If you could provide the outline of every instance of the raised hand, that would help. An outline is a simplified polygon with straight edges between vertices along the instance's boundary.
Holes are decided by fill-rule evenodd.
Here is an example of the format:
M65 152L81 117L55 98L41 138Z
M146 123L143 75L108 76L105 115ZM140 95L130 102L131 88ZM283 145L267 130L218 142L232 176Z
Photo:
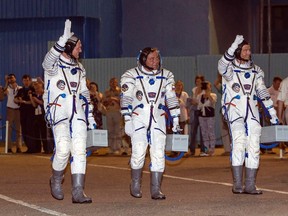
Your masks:
M242 43L244 39L243 35L236 35L235 39L231 46L228 50L228 54L232 56L233 56L235 51L238 47L238 45Z
M63 47L64 47L69 38L73 36L74 34L75 33L71 32L71 24L72 24L70 20L68 18L65 22L65 25L63 34L59 39L58 44Z

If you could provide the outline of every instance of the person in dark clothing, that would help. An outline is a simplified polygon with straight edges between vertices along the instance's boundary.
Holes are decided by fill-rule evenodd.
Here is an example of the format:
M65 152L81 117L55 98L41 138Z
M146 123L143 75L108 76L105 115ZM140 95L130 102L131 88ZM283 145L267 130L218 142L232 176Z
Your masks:
M20 120L22 132L23 139L26 146L27 146L27 151L24 153L36 153L40 152L40 151L36 149L33 138L34 134L33 126L34 112L34 107L33 107L29 96L34 90L32 86L31 85L31 76L26 74L22 76L22 78L23 88L20 89L14 99L15 103L19 104L20 108Z

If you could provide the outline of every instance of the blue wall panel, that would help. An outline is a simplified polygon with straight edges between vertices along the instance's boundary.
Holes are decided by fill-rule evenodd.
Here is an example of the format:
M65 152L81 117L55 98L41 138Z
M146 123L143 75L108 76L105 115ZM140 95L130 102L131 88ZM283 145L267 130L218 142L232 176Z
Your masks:
M56 41L63 33L65 19L72 19L72 31L81 39L83 46L82 58L116 57L120 57L122 52L121 49L121 1L115 0L35 0L1 0L0 9L0 48L6 52L0 59L0 70L4 73L14 72L20 78L24 73L28 73L34 76L39 75L43 72L41 65L43 58L47 51L47 45L49 41Z
M20 78L25 73L29 74L32 76L38 76L42 74L42 62L44 57L47 52L47 41L57 41L59 37L63 34L64 24L66 17L62 18L45 18L23 19L17 19L17 23L14 19L4 20L0 20L0 46L2 50L5 50L5 55L1 56L0 61L0 68L2 73L15 73ZM97 38L99 28L98 19L78 17L71 17L72 23L72 30L79 38L83 38L83 47L87 47L83 55L84 58L88 58L97 57L99 38ZM90 25L85 25L86 21ZM85 33L89 30L89 34Z
M0 9L0 19L15 18L22 18L43 17L54 17L73 16L78 15L78 5L79 0L1 0Z

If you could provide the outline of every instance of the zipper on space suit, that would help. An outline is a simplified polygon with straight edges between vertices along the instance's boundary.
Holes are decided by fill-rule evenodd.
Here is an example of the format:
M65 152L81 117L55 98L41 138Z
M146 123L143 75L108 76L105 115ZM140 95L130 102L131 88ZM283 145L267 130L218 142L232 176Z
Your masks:
M161 70L162 72L161 81L159 86L158 93L156 97L156 101L152 100L149 101L146 90L145 90L142 79L143 79L143 76L140 76L140 75L137 69L135 67L135 70L138 76L136 78L137 80L138 78L142 87L143 92L145 96L145 98L148 104L150 104L150 113L149 124L147 130L147 139L149 144L151 144L151 131L152 119L155 123L156 122L153 114L154 106L155 103L157 102L159 95L160 94L163 82L163 70ZM144 73L144 74L148 75L145 73ZM142 70L141 72L143 73Z
M72 91L72 96L73 100L72 105L72 114L69 120L70 134L71 138L72 136L72 131L73 133L72 128L72 121L74 117L74 113L78 114L77 113L76 104L76 91Z
M251 110L249 101L250 99L249 94L248 96L246 95L247 102L246 105L246 114L244 119L245 125L248 117L249 107L250 109ZM252 114L253 116L253 114L251 111Z
M151 144L151 131L152 119L155 123L156 122L153 114L154 106L154 102L152 99L150 102L150 113L149 124L147 130L147 135L148 143Z
M50 106L49 107L50 99L50 89L49 91L50 84L50 80L48 80L46 88L47 93L48 91L47 96L47 103L46 110L47 110L45 115L45 119L47 127L49 128L52 126L51 122L52 124L51 120L49 121L48 119L48 115L50 116L50 120L51 119Z

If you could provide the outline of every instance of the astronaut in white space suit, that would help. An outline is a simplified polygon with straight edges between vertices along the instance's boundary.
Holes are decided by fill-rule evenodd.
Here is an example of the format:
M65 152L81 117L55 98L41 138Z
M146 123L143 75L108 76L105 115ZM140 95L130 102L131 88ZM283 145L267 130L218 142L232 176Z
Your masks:
M52 165L52 175L50 179L51 195L58 200L63 200L64 196L62 186L62 182L64 178L64 172L69 160L71 164L72 184L72 203L91 203L92 199L86 196L84 192L84 185L86 169L86 149L87 129L93 129L97 127L92 114L93 107L90 103L90 96L86 84L86 73L82 64L78 61L79 55L82 51L81 41L71 32L71 21L66 19L64 33L46 55L42 65L45 71L45 92L43 97L44 101L46 115L46 119L52 127L55 141L55 150Z
M267 89L264 83L264 73L260 67L254 64L251 58L251 49L250 44L245 41L243 35L237 35L235 40L219 61L218 64L218 70L222 77L222 87L223 91L222 100L222 112L228 123L230 129L232 141L232 153L231 160L233 179L233 185L232 192L238 194L244 193L251 194L262 194L262 191L256 189L255 183L257 171L259 166L260 150L260 143L261 127L259 117L258 103L257 98L262 102L271 116L270 120L272 124L278 124L278 119L271 99ZM243 165L245 161L245 185L244 190L242 185Z
M166 121L165 114L170 113L173 124L173 132L179 132L179 118L180 110L178 100L175 93L174 86L174 77L171 71L161 68L161 57L157 48L146 47L140 53L138 59L138 66L127 71L121 76L121 112L125 120L125 133L131 137L132 146L131 165L131 177L130 192L133 197L140 198L142 197L141 187L142 169L144 165L147 146L150 145L150 152L151 162L150 167L151 175L150 190L152 199L165 199L165 195L161 191L161 186L162 178L165 166Z

